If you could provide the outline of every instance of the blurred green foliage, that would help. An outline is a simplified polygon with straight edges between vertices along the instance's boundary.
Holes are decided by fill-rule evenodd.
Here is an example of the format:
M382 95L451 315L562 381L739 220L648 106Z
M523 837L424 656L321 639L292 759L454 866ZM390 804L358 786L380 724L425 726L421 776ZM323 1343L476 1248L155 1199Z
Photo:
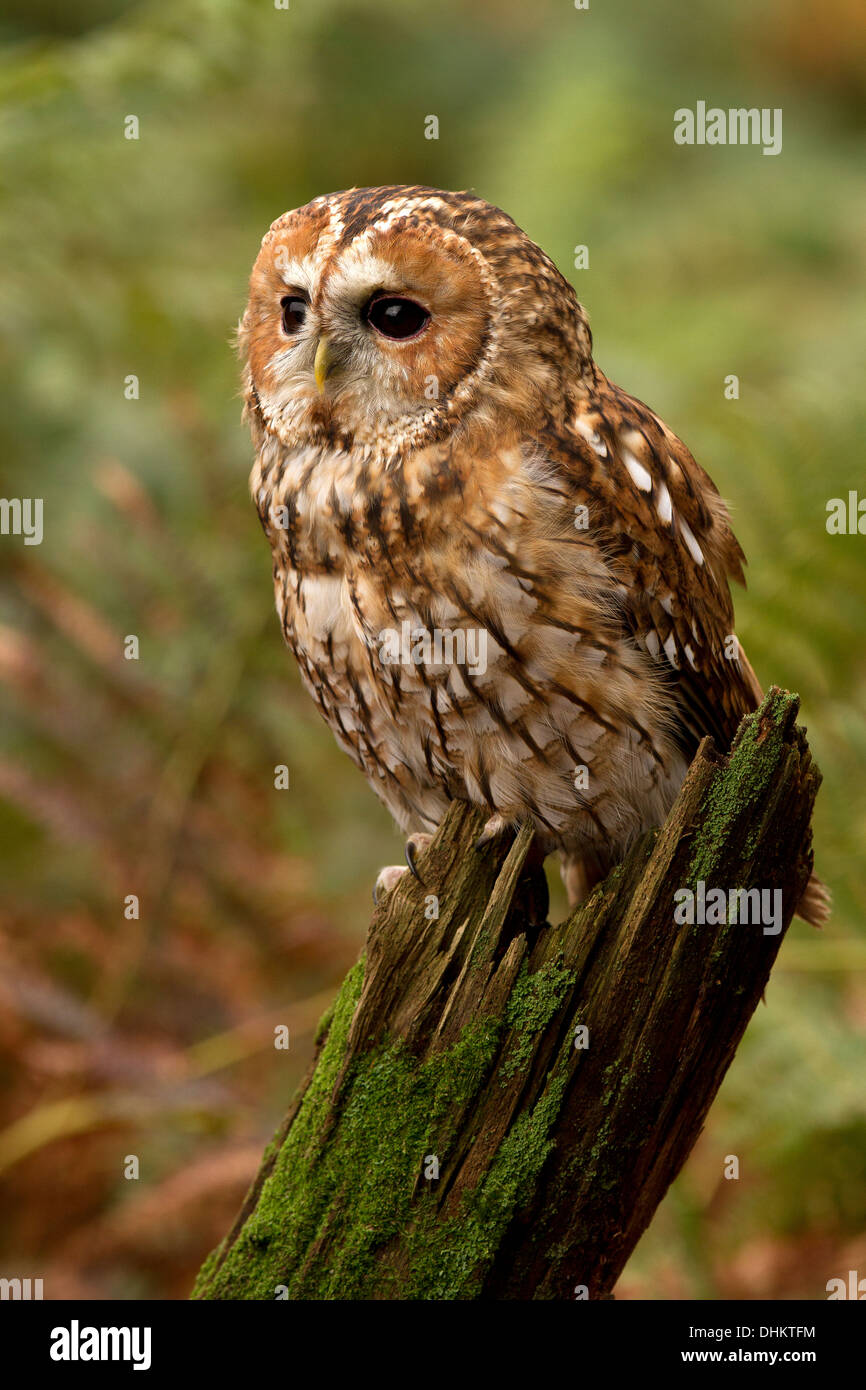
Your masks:
M311 1048L315 1018L362 941L373 874L395 858L395 831L302 692L272 613L269 558L246 492L251 448L241 423L231 339L260 237L279 213L331 189L390 181L472 188L510 213L572 279L592 318L597 358L609 376L653 406L688 443L728 499L749 562L749 592L737 596L738 631L762 680L799 690L813 752L825 775L815 826L818 868L834 890L836 914L821 936L797 922L700 1143L621 1280L620 1295L649 1297L822 1296L827 1278L866 1263L866 930L866 539L826 534L826 500L863 492L866 227L863 134L866 13L850 0L715 3L621 0L579 11L564 3L293 0L285 12L262 0L84 0L73 7L16 0L3 9L0 58L0 407L2 495L44 497L46 538L39 548L3 537L0 615L0 869L4 882L1 1160L11 1165L2 1272L51 1271L47 1295L182 1296L201 1257L220 1235ZM674 146L673 110L696 103L784 108L784 151ZM273 1053L273 1024L294 1020L290 1053ZM122 1181L123 1155L142 1155L140 1183ZM273 791L273 767L289 764L291 791ZM122 638L140 636L140 661L122 661ZM141 920L123 919L126 894L141 895ZM728 1153L740 1156L740 1181L722 1179ZM727 374L740 377L740 400L724 399ZM589 269L572 269L578 244L590 247ZM424 139L426 115L439 116L439 140ZM140 399L124 399L125 377L139 377ZM140 139L123 138L127 115L139 117Z

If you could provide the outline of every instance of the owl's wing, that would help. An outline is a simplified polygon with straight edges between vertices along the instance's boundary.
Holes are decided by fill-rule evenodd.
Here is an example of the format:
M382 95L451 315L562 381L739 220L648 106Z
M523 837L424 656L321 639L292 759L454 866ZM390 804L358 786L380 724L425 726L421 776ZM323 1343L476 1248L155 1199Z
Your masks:
M732 531L726 506L712 482L684 445L647 406L618 389L596 369L592 387L563 431L544 443L576 503L587 506L586 521L621 586L622 620L636 642L646 648L668 680L677 710L677 725L684 751L691 757L702 735L713 734L719 748L727 750L741 717L761 700L761 687L736 638L729 581L743 582L744 555Z

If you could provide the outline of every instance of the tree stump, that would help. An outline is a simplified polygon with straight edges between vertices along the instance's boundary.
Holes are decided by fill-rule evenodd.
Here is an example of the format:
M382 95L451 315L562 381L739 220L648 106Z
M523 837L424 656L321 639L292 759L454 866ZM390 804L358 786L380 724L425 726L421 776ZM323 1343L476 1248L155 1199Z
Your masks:
M796 719L799 699L774 687L756 713L743 720L727 757L704 739L664 827L645 836L563 924L531 929L521 908L520 885L533 831L522 828L510 846L473 849L485 816L464 803L455 803L419 864L424 887L407 874L373 915L364 952L320 1027L316 1057L230 1231L202 1268L192 1297L207 1299L606 1299L672 1180L685 1162L766 983L782 939L812 870L810 818L820 778Z

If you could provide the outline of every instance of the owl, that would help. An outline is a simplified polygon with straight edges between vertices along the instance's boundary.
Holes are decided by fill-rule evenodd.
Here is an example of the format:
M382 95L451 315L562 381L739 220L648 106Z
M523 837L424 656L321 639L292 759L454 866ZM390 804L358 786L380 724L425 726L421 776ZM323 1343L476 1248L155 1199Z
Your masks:
M729 580L742 581L744 558L718 490L681 441L650 408L609 381L594 361L588 319L569 282L507 214L471 193L392 185L333 193L278 218L262 240L239 333L245 406L256 454L250 488L272 552L277 611L304 682L334 734L407 836L407 865L383 868L376 887L386 893L406 873L455 798L484 809L482 844L529 821L539 858L558 851L570 902L579 902L643 831L665 820L702 735L727 748L742 716L758 705L762 690L734 632ZM826 917L826 897L813 879L799 908L810 921Z

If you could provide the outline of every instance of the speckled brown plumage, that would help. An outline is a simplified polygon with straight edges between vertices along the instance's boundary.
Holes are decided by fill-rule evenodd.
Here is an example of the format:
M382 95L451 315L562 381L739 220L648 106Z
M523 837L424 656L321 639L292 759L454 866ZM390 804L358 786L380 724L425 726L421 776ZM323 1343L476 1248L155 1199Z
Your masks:
M251 487L273 554L277 606L287 641L321 713L405 832L433 830L453 798L469 799L503 824L532 820L544 851L560 850L571 897L578 898L642 830L663 820L703 733L727 745L742 715L757 705L761 688L735 639L729 579L741 580L743 558L718 491L684 445L650 409L612 384L594 363L587 319L568 281L507 215L471 194L390 186L333 194L277 219L262 243L241 328L246 407L257 455ZM401 633L485 634L487 660L387 660L382 634ZM403 342L380 336L366 317L376 296L408 299L430 315L421 330ZM285 327L281 306L289 295L301 301L300 326Z

